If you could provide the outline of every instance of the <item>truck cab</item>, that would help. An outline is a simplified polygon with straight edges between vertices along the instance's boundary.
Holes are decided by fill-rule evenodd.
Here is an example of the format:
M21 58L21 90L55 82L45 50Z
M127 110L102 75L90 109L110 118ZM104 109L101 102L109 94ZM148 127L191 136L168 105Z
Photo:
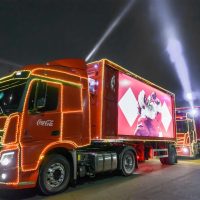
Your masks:
M184 112L186 111L181 110L176 112L176 116L177 132L177 141L176 145L177 153L178 156L189 157L191 157L196 158L196 157L199 153L197 137L197 131L194 116L188 111Z
M10 75L1 79L0 84L0 152L1 159L0 162L0 181L1 187L12 187L17 188L32 187L36 185L39 167L44 158L51 150L57 148L60 152L63 148L70 150L66 152L71 160L75 148L84 146L90 144L90 132L88 84L85 61L69 59L67 60L61 60L41 65L26 66ZM57 166L51 169L56 171ZM59 174L62 170L57 170Z

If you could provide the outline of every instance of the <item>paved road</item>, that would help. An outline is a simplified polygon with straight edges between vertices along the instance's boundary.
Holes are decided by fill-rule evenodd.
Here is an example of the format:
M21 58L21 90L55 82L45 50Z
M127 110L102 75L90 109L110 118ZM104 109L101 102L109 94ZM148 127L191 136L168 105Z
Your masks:
M140 164L139 168L134 175L130 177L112 176L100 176L94 179L85 179L80 182L75 188L70 188L64 193L49 197L44 197L37 194L35 190L7 191L0 191L0 199L27 199L31 200L35 199L64 200L133 200L194 200L200 200L200 159L198 160L187 160L179 161L178 165L170 166L162 166L159 161L155 160L146 162Z

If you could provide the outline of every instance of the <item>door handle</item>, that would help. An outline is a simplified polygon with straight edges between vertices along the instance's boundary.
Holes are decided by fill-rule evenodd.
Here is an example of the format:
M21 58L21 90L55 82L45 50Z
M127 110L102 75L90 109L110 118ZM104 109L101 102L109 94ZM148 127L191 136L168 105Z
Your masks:
M60 135L60 131L56 130L54 131L52 131L51 134L53 136L59 136Z

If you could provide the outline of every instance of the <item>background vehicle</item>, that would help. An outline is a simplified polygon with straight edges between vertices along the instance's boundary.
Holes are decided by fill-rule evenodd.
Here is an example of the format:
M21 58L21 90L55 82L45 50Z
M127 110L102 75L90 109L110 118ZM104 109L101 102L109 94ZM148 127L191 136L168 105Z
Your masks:
M200 108L196 107L192 109L187 107L183 107L185 108L177 108L176 111L177 134L177 144L176 142L177 155L180 156L196 158L200 153Z
M1 112L0 123L1 135L0 186L11 188L29 188L37 186L45 194L53 194L64 190L71 182L75 182L78 177L91 176L101 172L119 170L123 176L130 176L140 161L158 156L163 164L176 164L176 151L175 147L176 135L174 100L174 95L168 91L136 75L114 63L105 59L87 64L83 60L73 59L63 59L39 65L29 65L10 75L1 79L0 86L0 102Z

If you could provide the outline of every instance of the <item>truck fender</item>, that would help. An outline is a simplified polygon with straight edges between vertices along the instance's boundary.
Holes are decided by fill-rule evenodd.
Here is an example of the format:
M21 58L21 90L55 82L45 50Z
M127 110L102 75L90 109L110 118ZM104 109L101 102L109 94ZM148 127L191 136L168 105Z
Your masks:
M39 169L42 164L46 156L50 155L48 154L56 153L56 152L61 154L64 155L64 152L68 152L70 156L71 155L73 154L70 153L70 149L71 150L75 149L75 146L70 143L66 142L58 143L59 142L56 142L49 144L42 152L39 157L44 159L40 159L40 163L39 161L38 166ZM64 151L61 151L62 150Z
M43 150L41 155L49 154L47 153L51 151L54 149L61 148L69 150L70 149L75 149L76 147L76 145L69 143L71 142L65 141L67 142L63 141L62 143L60 142L55 142L51 143Z

